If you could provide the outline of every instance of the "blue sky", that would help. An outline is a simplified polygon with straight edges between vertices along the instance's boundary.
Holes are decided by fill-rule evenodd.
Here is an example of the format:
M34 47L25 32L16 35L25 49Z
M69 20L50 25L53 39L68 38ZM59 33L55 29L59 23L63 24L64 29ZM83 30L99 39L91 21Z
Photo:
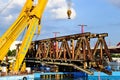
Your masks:
M54 37L53 31L54 32L61 32L56 36L60 36L74 34L80 33L80 26L77 25L81 24L85 24L88 26L84 28L84 32L99 33L108 33L109 36L106 39L107 42L110 42L111 45L116 45L119 41L120 43L120 35L119 37L120 31L120 0L71 0L72 1L72 5L71 8L73 12L72 15L72 19L70 20L67 19L66 13L67 7L68 9L67 2L68 0L49 0L48 4L43 15L41 24L42 26L41 33L38 38L38 39L42 39ZM15 20L19 14L21 9L24 4L25 0L1 0L0 3L0 37L4 33ZM7 4L7 8L6 6Z

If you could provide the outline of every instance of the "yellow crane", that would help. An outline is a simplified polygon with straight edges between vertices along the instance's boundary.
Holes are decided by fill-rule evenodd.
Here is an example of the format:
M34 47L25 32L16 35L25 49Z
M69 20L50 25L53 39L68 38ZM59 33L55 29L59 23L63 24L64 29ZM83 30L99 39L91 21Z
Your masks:
M13 66L14 66L13 70L11 71L14 73L18 73L19 70L22 65L22 63L24 59L30 44L32 41L32 39L36 30L37 26L39 30L37 31L40 32L41 26L40 26L42 15L48 1L49 0L38 0L37 4L35 6L34 4L34 0L26 0L26 2L21 12L16 20L10 27L2 36L0 39L0 62L2 62L4 58L7 54L8 51L10 47L13 42L14 41L16 40L25 28L27 28L27 31L22 41L22 42L19 52L17 54L16 60ZM70 8L67 12L69 18L70 20L70 17L71 13Z
M27 31L22 42L20 49L17 55L16 62L15 60L13 72L16 73L18 72L21 65L23 61L28 49L33 37L36 30L37 25L39 27L40 27L40 23L42 16L44 10L48 0L38 0L38 2L35 6L33 3L34 3L34 0L27 0L18 18L17 19L10 27L2 36L0 39L0 61L3 61L4 57L6 56L8 51L10 47L13 42L14 41L15 41L23 30L27 27Z

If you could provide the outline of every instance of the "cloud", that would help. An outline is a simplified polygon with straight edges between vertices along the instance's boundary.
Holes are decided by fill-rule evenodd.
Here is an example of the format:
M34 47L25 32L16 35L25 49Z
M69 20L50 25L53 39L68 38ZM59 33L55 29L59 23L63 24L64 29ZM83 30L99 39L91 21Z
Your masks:
M0 12L0 22L4 22L2 21L7 22L9 22L7 24L3 23L3 24L5 27L12 24L11 23L12 21L13 23L19 14L22 8L23 7L26 0L11 0L5 1L7 0L1 0L0 3L0 10L4 9L3 10L3 11ZM67 14L66 13L68 8L66 0L48 0L47 9L46 7L47 13L45 13L49 16L52 16L49 18L56 19L67 19ZM75 10L72 8L71 7L72 12L72 16L71 16L73 20L75 18L76 14Z
M120 7L120 0L107 0L109 1L114 5L118 7Z
M0 9L6 9L15 8L19 8L17 7L16 6L16 5L22 7L24 5L25 1L26 0L8 0L7 2L3 0L0 2Z
M0 23L2 20L2 24L6 27L9 26L14 22L12 21L16 21L15 20L19 14L23 5L25 4L23 3L27 0L11 0L5 1L7 0L1 0L0 3L1 4L0 7ZM3 21L4 21L4 22L3 23ZM7 24L6 25L6 23L7 23Z
M67 11L69 7L68 8L68 4L66 0L49 0L47 7L49 12L50 12L52 18L57 19L67 19ZM72 8L71 7L72 12L71 17L73 20L76 16L76 13L74 9Z
M67 8L61 7L62 8L52 9L51 10L52 18L59 19L67 19L68 18L67 15ZM74 19L76 15L76 14L73 8L70 10L72 11L71 18Z
M48 8L52 8L57 7L55 8L63 6L68 6L66 4L66 0L49 0L47 6Z
M8 1L12 3L9 5L9 8L15 8L17 6L15 5L22 7L24 4L26 0L10 0Z
M11 15L9 15L5 17L6 22L7 21L11 21L13 18L13 16Z
M3 6L3 2L1 1L0 1L0 8L1 10Z
M48 14L52 16L49 18L56 19L67 19L67 13L66 13L68 8L67 1L65 0L48 0L47 9L49 11L46 11L50 13L51 14ZM20 9L21 9L24 4L26 0L9 0L7 3L3 0L0 2L0 3L4 5L0 5L3 7L7 5L6 9L2 12L5 12L2 14L6 15L4 14L10 15L15 14L19 14ZM75 18L76 14L75 10L72 8L71 7L72 12L71 17L73 20Z

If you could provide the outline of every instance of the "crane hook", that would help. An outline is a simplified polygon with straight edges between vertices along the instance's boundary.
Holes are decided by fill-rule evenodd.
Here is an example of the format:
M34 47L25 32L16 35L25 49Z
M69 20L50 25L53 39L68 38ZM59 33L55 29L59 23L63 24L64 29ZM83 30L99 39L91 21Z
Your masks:
M68 20L69 19L71 19L71 16L72 12L69 8L67 11Z

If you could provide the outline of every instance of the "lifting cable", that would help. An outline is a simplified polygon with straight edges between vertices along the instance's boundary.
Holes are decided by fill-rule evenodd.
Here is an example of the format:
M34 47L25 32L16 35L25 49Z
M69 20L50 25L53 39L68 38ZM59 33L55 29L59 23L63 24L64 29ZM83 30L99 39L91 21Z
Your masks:
M13 1L14 0L10 0L0 11L1 14L6 8L8 8L8 7Z
M67 5L68 9L71 9L72 5L72 1L70 0L65 0L67 1Z
M37 33L37 32L33 35L35 35L34 40L35 42L37 40L40 34Z

